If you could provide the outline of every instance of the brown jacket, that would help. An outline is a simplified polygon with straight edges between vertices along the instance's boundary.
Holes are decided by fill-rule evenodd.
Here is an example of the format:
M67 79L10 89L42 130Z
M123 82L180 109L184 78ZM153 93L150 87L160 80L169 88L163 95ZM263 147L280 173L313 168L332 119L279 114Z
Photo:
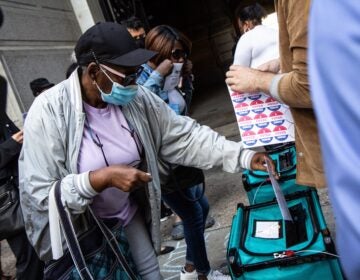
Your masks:
M302 0L275 0L275 7L277 12L279 24L280 48L280 60L282 73L288 73L279 80L278 89L278 94L282 101L290 107L295 123L295 140L297 151L297 183L307 185L319 187L324 187L325 183L320 146L316 121L309 90L309 85L307 71L307 14L306 1Z

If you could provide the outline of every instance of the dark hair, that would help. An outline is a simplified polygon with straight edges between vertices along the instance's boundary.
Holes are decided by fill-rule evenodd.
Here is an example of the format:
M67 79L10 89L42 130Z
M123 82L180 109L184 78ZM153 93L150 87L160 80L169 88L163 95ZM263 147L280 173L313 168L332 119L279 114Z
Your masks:
M149 61L153 62L156 65L158 65L164 60L171 57L170 56L176 41L181 43L186 53L190 55L192 44L189 38L188 38L182 33L174 28L167 25L159 25L150 30L145 39L145 47L146 49L158 52L156 56Z
M125 26L128 29L133 29L137 30L141 28L144 28L145 30L145 27L142 21L138 18L134 16L131 17L121 22L121 24Z
M265 10L260 4L256 3L245 7L242 7L240 4L236 10L235 14L237 18L239 18L241 22L244 22L248 20L252 21L254 25L257 25L262 23L262 19L266 17L267 15L266 11Z

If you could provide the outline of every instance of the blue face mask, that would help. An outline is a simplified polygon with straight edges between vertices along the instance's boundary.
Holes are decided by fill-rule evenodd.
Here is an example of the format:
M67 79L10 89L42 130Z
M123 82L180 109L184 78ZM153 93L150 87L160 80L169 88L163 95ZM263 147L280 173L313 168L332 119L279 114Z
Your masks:
M118 83L113 81L106 73L106 72L102 70L104 74L108 77L111 82L113 83L112 88L110 93L107 93L103 92L97 84L96 82L96 85L99 90L100 91L102 100L107 103L111 104L124 106L131 102L135 97L137 93L138 87L137 85L130 85L125 87Z

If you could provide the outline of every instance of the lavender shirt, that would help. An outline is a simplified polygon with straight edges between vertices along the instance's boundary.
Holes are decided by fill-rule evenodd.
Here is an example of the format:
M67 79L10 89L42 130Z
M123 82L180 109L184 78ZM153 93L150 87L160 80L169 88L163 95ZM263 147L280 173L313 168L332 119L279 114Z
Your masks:
M96 141L98 141L96 135L98 136L103 147L104 152L109 165L120 164L133 165L141 159L137 147L142 148L139 142L131 136L130 130L126 120L121 110L118 106L108 104L106 108L99 109L84 103L83 104L87 120L85 123L84 131L78 161L78 169L79 173L98 169L106 166L106 164L100 148L93 142L90 131L92 130L92 134ZM129 197L129 193L124 192L114 187L109 187L93 198L92 208L97 215L102 218L117 218L121 220L125 226L129 223L135 214L138 206Z

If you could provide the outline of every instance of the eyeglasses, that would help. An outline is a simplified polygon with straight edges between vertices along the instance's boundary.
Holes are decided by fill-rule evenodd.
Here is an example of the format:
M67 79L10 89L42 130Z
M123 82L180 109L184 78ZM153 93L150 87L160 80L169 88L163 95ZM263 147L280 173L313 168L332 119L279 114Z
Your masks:
M121 84L124 86L129 86L127 85L135 84L137 79L139 76L141 72L141 67L138 68L136 72L128 75L126 75L105 65L101 64L100 65L101 67L113 74L117 76L122 78L123 80Z
M128 166L132 166L133 167L138 168L144 160L145 158L145 154L142 143L141 142L138 135L137 134L134 129L129 129L122 125L120 126L128 132L129 132L132 138L135 143L138 154L139 159L137 159L127 164ZM91 137L94 144L100 148L105 162L106 166L109 166L109 164L103 148L103 145L99 137L95 132L95 134L96 140L94 137L94 133L86 117L85 121L90 133L90 137Z
M187 52L181 49L174 49L176 50L172 50L171 55L174 59L179 60L181 58L186 59L188 55Z

